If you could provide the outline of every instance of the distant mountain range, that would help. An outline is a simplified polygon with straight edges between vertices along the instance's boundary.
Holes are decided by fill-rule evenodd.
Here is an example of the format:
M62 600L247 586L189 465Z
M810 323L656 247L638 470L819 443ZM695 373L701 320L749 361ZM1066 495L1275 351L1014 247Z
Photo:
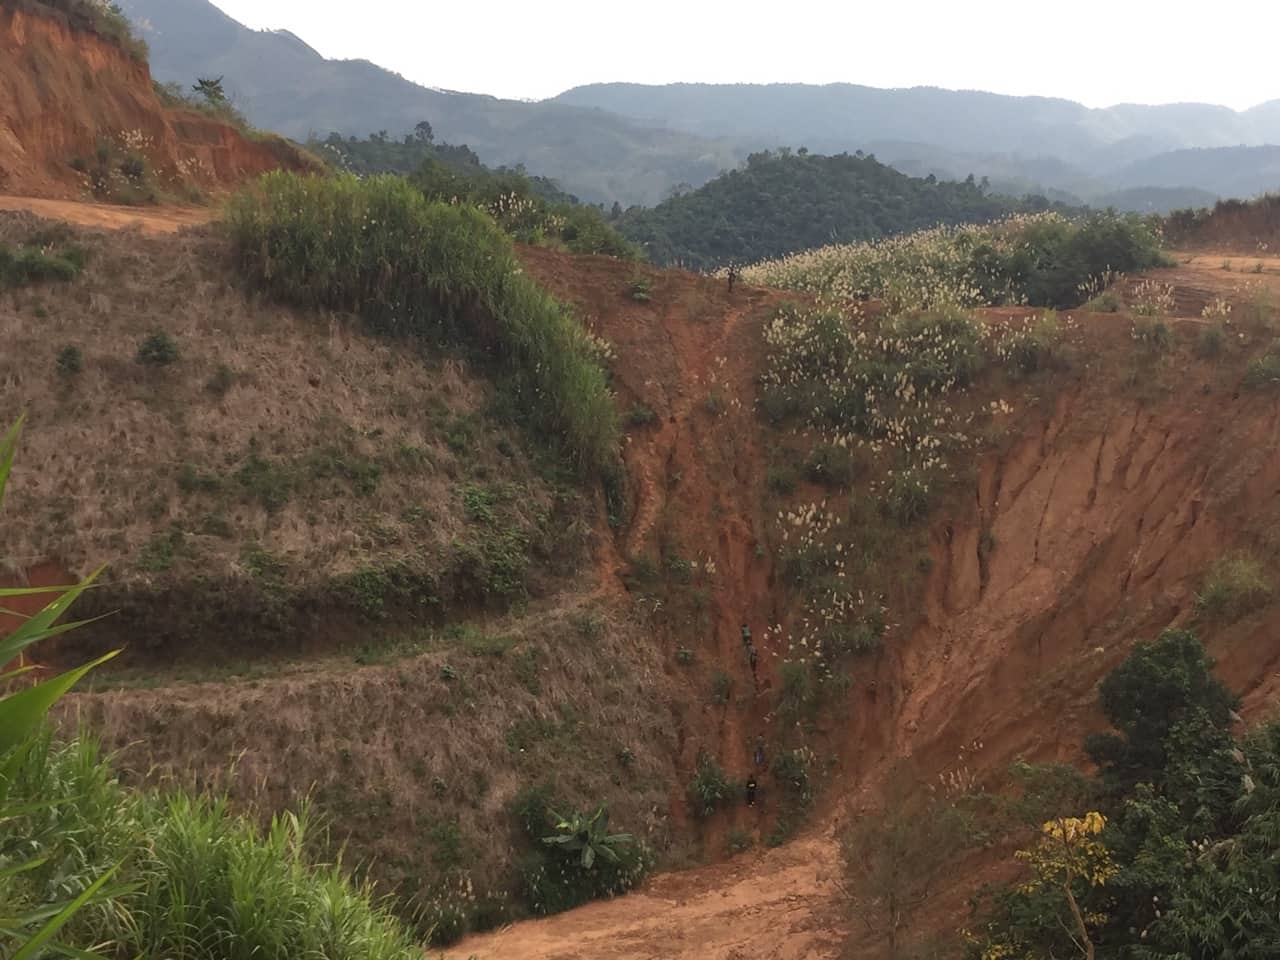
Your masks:
M157 79L190 85L197 76L223 76L226 90L254 125L300 140L333 132L360 136L386 129L393 137L411 131L419 121L428 120L440 140L468 145L490 166L523 164L533 173L551 175L585 201L628 204L658 202L675 183L700 184L744 160L746 152L737 145L668 130L657 130L611 113L550 102L532 103L427 89L366 61L328 61L290 32L249 30L206 0L124 0L121 6L150 45L152 73Z
M1243 111L1203 104L1126 105L1094 110L1063 99L920 88L886 90L848 84L674 85L596 84L574 88L548 101L528 102L428 89L367 61L328 61L288 31L251 31L205 0L120 0L151 46L153 73L161 80L189 83L198 75L224 75L226 87L253 123L298 139L335 132L362 135L381 130L400 135L424 119L448 142L468 144L487 164L524 165L530 172L557 178L567 190L595 203L654 204L680 183L696 187L758 150L789 146L830 154L863 150L911 175L962 179L969 174L989 178L993 189L1013 194L1035 189L1063 202L1125 200L1157 207L1189 197L1247 196L1280 188L1280 99Z

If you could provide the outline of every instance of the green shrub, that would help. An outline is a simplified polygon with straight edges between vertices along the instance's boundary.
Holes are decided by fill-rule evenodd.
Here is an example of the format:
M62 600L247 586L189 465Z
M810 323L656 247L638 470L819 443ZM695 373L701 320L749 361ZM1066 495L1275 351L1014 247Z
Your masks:
M631 299L640 302L648 302L651 298L651 283L648 278L638 275L629 282L628 291Z
M547 178L528 176L521 171L504 168L489 170L481 166L472 153L465 164L447 164L438 156L429 156L407 169L412 170L411 182L428 200L449 203L464 203L486 212L518 243L561 245L576 254L601 254L632 260L641 259L640 251L605 221L600 211L561 191ZM346 154L373 149L384 155L393 142L357 144L331 137L323 146L336 149ZM466 147L456 148L443 143L430 146L432 153L469 152ZM414 145L420 152L423 145Z
M689 798L695 816L702 818L709 817L719 808L732 803L737 792L737 785L728 778L721 767L709 756L703 754L699 759L694 777L689 788Z
M179 351L176 343L170 335L162 331L158 331L147 337L138 347L135 358L141 364L158 367L169 365L176 362L179 358Z
M835 488L846 488L854 479L854 462L852 454L847 447L829 443L817 444L811 451L804 465L807 477L812 482Z
M1139 316L1134 322L1131 333L1132 339L1152 353L1165 353L1172 349L1174 341L1172 331L1168 324L1163 320L1156 317Z
M1249 365L1243 382L1245 386L1252 389L1273 388L1280 384L1280 340L1272 343L1266 352L1260 357L1254 359Z
M729 702L731 687L731 678L722 670L717 670L712 678L711 687L711 700L718 705L723 705Z
M1084 304L1081 309L1088 312L1111 313L1118 313L1124 307L1121 299L1113 292L1108 290L1101 293Z
M520 895L529 909L537 915L549 915L573 908L594 899L623 894L641 881L654 864L652 854L645 846L626 834L609 834L607 813L602 806L592 815L573 814L564 818L553 812L559 805L549 785L539 784L522 788L508 808L530 850L517 864L516 871Z
M788 791L792 797L802 803L808 803L812 796L812 791L809 771L811 760L811 753L804 749L781 751L774 756L771 765L771 772L776 781Z
M82 248L70 246L47 250L35 245L19 247L16 251L10 251L8 247L0 244L0 290L13 289L29 284L49 281L66 282L73 280L82 271L88 256Z
M1052 366L1057 357L1062 334L1061 326L1055 314L1045 313L1032 323L1022 328L1007 333L997 341L997 357L1015 374L1028 375L1047 369Z
M740 829L735 829L730 831L726 843L726 850L729 855L735 855L749 850L755 844L750 834Z
M919 469L908 467L894 472L890 478L884 493L882 509L885 514L905 527L926 517L931 507L930 487L927 479Z
M1207 358L1212 358L1220 355L1225 346L1226 340L1226 333L1222 324L1214 323L1203 328L1197 342L1197 351L1200 356Z
M504 366L517 400L547 436L562 442L582 467L602 472L618 460L619 424L603 370L594 360L582 324L523 274L510 242L489 216L469 206L429 202L404 180L384 175L361 180L346 175L321 180L276 172L232 199L228 216L244 275L279 299L304 306L360 312L371 329L388 334L431 336L462 342L494 354Z
M1237 551L1221 558L1211 566L1202 590L1195 596L1195 613L1199 619L1232 622L1270 602L1274 589L1264 565L1248 551Z
M650 425L657 420L657 415L651 408L644 404L635 404L627 413L624 419L626 426L636 428Z
M60 349L56 357L55 364L58 375L65 377L72 377L82 372L84 365L83 355L79 347L74 345L66 345Z
M218 365L214 372L206 383L206 389L215 396L220 398L225 396L235 383L236 376L231 367L224 363Z
M809 671L804 663L793 661L784 661L780 670L779 710L785 716L796 718L814 702L815 692L812 688Z
M791 467L784 465L772 465L768 468L766 481L769 489L778 495L785 496L792 494L796 487L796 473Z
M288 468L261 457L256 452L250 454L247 460L235 473L235 477L248 496L259 501L266 510L273 513L281 509L288 501L294 485L294 478Z

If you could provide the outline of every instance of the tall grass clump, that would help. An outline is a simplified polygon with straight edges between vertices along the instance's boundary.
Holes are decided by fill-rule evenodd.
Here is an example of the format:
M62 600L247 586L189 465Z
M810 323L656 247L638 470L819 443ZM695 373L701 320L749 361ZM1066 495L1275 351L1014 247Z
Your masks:
M1274 593L1274 589L1263 563L1247 551L1237 551L1222 557L1211 566L1202 589L1195 597L1195 611L1198 619L1232 622L1269 603Z
M520 402L540 429L563 443L582 467L605 472L616 463L620 430L604 372L595 359L585 331L569 312L523 274L510 241L487 214L472 206L428 201L405 180L385 175L361 180L347 174L324 179L275 172L232 199L228 215L238 257L247 277L281 300L302 306L356 312L374 331L386 334L437 337L472 346L496 358L503 365Z
M118 887L112 897L84 908L62 931L63 943L84 948L95 945L104 956L160 956L193 960L286 960L302 957L354 960L408 960L422 955L405 930L373 899L370 888L352 884L337 866L313 866L307 854L309 825L306 813L277 815L265 832L229 810L226 801L177 793L166 797L132 792L119 784L93 742L82 738L58 745L47 732L33 743L18 763L6 767L1 781L10 801L26 811L6 824L0 849L18 847L38 853L39 866L0 880L6 904L47 901L75 896L116 864Z
M1073 221L1055 212L1017 216L992 224L938 228L880 241L829 246L754 265L742 273L748 282L804 292L844 304L872 299L882 300L891 311L1020 304L1070 309L1086 301L1117 271L1136 271L1163 264L1158 228L1138 216L1101 213Z

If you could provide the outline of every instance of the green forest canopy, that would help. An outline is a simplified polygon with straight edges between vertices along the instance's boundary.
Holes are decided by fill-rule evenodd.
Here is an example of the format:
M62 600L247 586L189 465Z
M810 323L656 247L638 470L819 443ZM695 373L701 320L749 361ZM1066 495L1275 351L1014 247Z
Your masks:
M730 263L751 263L822 245L876 239L939 225L989 221L1015 212L1038 212L1055 207L1045 197L1031 196L1019 199L992 194L971 176L964 182L909 177L863 153L828 156L811 154L804 149L751 154L744 168L723 174L696 190L674 196L651 209L632 207L615 221L622 234L645 250L655 263L678 264L695 269L711 269Z

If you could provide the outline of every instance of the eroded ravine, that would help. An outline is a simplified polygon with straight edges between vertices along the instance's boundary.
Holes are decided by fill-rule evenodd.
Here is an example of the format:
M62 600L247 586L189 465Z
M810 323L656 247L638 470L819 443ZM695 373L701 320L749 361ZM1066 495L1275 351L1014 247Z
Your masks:
M1077 760L1083 734L1100 726L1093 692L1097 682L1119 663L1133 642L1188 619L1192 599L1207 566L1235 544L1245 530L1280 519L1280 441L1275 400L1239 393L1237 380L1199 369L1156 397L1134 395L1113 366L1093 363L1051 403L1022 411L1012 439L977 463L968 504L932 521L932 567L921 626L886 651L877 667L874 697L857 688L835 726L842 731L842 778L828 788L840 797L804 837L782 849L656 879L642 893L468 941L448 956L490 958L718 958L835 956L839 929L836 826L841 807L872 809L876 780L899 758L910 757L930 776L957 771L978 782L997 783L1014 758ZM1208 641L1226 680L1244 693L1249 716L1265 711L1280 691L1280 647L1272 621L1258 621ZM672 468L697 478L699 447L675 443ZM1114 326L1087 330L1101 352L1122 350L1126 336ZM959 877L949 899L962 906L974 885ZM725 587L729 607L750 592ZM789 896L776 897L781 877Z

